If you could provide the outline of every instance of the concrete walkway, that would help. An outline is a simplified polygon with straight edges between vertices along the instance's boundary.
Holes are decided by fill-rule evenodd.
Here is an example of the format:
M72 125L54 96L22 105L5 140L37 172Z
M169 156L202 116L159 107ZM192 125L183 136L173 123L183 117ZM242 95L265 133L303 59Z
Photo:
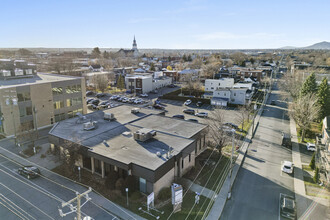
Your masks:
M310 216L311 212L313 212L316 206L320 204L326 207L330 206L330 201L326 199L322 198L314 197L306 195L306 191L305 186L303 179L303 174L301 158L299 145L297 136L296 125L295 121L290 116L290 130L292 138L291 137L292 143L292 161L295 167L294 172L294 185L295 197L297 208L297 219L312 219ZM325 219L329 219L330 215L330 209L328 207L326 214Z
M215 192L209 189L194 183L190 180L185 178L182 178L183 183L189 187L190 187L190 191L197 192L206 197L211 199L213 196L214 198Z
M56 182L57 183L73 190L81 193L87 190L87 186L85 186L53 172L45 168L44 169L45 162L44 158L40 158L41 153L36 155L29 158L24 158L18 155L17 154L19 148L14 146L14 142L11 138L8 138L0 140L0 154L6 157L11 160L13 160L20 164L25 165L33 165L39 167L43 175L44 176ZM116 216L121 219L145 219L132 212L116 204L94 191L93 191L88 195L92 198L91 202L103 209ZM56 161L55 161L51 163L52 167ZM48 150L45 147L44 151Z

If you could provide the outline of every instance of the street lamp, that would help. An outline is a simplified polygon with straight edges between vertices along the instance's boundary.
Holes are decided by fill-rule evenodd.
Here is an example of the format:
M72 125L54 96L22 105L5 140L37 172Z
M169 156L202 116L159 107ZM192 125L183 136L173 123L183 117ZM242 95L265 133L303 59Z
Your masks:
M81 168L82 167L78 166L78 172L79 178L79 182L81 182Z
M127 200L127 208L129 206L128 195L128 188L125 188Z
M9 106L10 104L11 108L11 111L12 117L14 128L14 136L15 146L17 146L16 128L15 119L13 112L13 107L14 105L17 106L17 99L15 98L7 98L6 101L6 105Z

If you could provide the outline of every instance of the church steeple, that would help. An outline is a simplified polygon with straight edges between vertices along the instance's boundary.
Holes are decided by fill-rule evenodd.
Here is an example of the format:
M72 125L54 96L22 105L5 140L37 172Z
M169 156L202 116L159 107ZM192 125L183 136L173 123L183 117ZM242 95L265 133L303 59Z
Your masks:
M134 36L133 44L132 48L133 50L137 50L137 44L135 38L135 34Z

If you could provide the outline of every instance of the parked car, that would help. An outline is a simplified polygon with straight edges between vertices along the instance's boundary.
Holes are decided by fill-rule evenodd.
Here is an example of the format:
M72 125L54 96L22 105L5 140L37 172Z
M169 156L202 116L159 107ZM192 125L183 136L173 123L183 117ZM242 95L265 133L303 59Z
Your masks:
M198 112L200 113L196 113L195 116L200 117L207 118L208 117L208 113L204 112Z
M175 88L176 86L173 84L168 85L167 87L171 88Z
M292 174L293 172L293 163L289 161L284 161L282 165L282 169L281 167L282 172L289 173L287 174Z
M199 100L196 104L197 107L199 107L203 105L204 104L200 101Z
M86 104L88 104L95 99L91 98L90 98L86 100Z
M185 119L185 116L183 115L174 115L171 117L181 119Z
M100 103L99 102L98 109L100 109L109 108L107 107L111 104L107 101L104 101Z
M98 106L90 103L90 104L87 105L87 108L90 109L97 109L98 107Z
M139 97L148 97L148 94L144 93L139 95L141 96Z
M185 105L187 106L191 104L193 102L189 99L185 101L184 104Z
M153 108L161 110L165 110L166 109L162 106L158 104L153 105Z
M307 143L306 147L308 151L316 151L316 145L312 143Z
M227 127L235 128L233 129L238 130L238 126L232 123L226 123L223 125L229 126Z
M96 97L99 98L106 96L106 94L104 93L98 93L97 92Z
M149 93L156 94L158 93L158 90L154 90Z
M120 98L118 95L113 95L115 96L111 96L110 99L111 100L116 100Z
M280 196L280 215L283 217L291 219L296 219L296 205L294 197L289 196L281 193Z
M287 147L291 147L292 145L291 140L291 136L289 134L282 132L282 141L281 145Z
M275 100L271 100L271 104L270 102L271 105L276 105Z
M194 115L195 114L195 110L193 109L184 109L183 112L187 114L191 114Z
M100 102L100 100L96 99L92 100L89 104L93 104L97 106Z
M24 166L19 168L18 167L18 172L20 175L24 175L25 176L29 179L35 178L41 175L40 171L37 167L33 166Z
M189 119L187 120L193 122L198 123L198 120L196 119Z
M128 98L124 97L126 98L124 98L121 100L123 103L127 103L128 102Z
M135 98L130 98L128 99L128 103L129 103L133 104L135 100Z
M90 91L86 91L86 96L90 96L94 94L94 92Z

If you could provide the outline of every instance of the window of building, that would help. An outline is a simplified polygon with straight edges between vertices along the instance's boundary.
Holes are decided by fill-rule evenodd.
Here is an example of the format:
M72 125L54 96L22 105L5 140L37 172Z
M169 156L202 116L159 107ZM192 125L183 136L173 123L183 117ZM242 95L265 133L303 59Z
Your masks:
M139 186L140 192L146 193L146 187L147 189L146 185L147 187L146 180L143 178L139 178Z
M215 87L211 87L212 91L214 88Z
M94 171L99 174L101 174L102 173L101 162L100 160L94 158Z
M76 97L78 98L73 98L72 100L72 104L73 106L82 104L82 98L80 97Z
M234 96L236 96L236 93L234 93Z
M224 93L224 96L226 96L226 93Z
M191 154L189 154L189 162L191 162Z
M55 101L54 104L54 109L59 109L64 107L64 101Z
M18 102L27 101L31 100L30 93L31 92L24 92L22 93L17 93Z
M63 94L63 90L62 87L56 87L52 88L52 91L53 95L58 95Z
M184 167L184 158L182 158L181 163L182 170Z
M67 86L66 89L66 93L70 94L73 93L74 93L74 91L72 87L71 86Z
M72 99L67 99L66 102L67 107L73 106L72 105Z
M30 107L26 107L26 115L32 115L32 106L28 106Z
M91 170L91 157L87 156L84 156L83 161L83 167L88 169Z

